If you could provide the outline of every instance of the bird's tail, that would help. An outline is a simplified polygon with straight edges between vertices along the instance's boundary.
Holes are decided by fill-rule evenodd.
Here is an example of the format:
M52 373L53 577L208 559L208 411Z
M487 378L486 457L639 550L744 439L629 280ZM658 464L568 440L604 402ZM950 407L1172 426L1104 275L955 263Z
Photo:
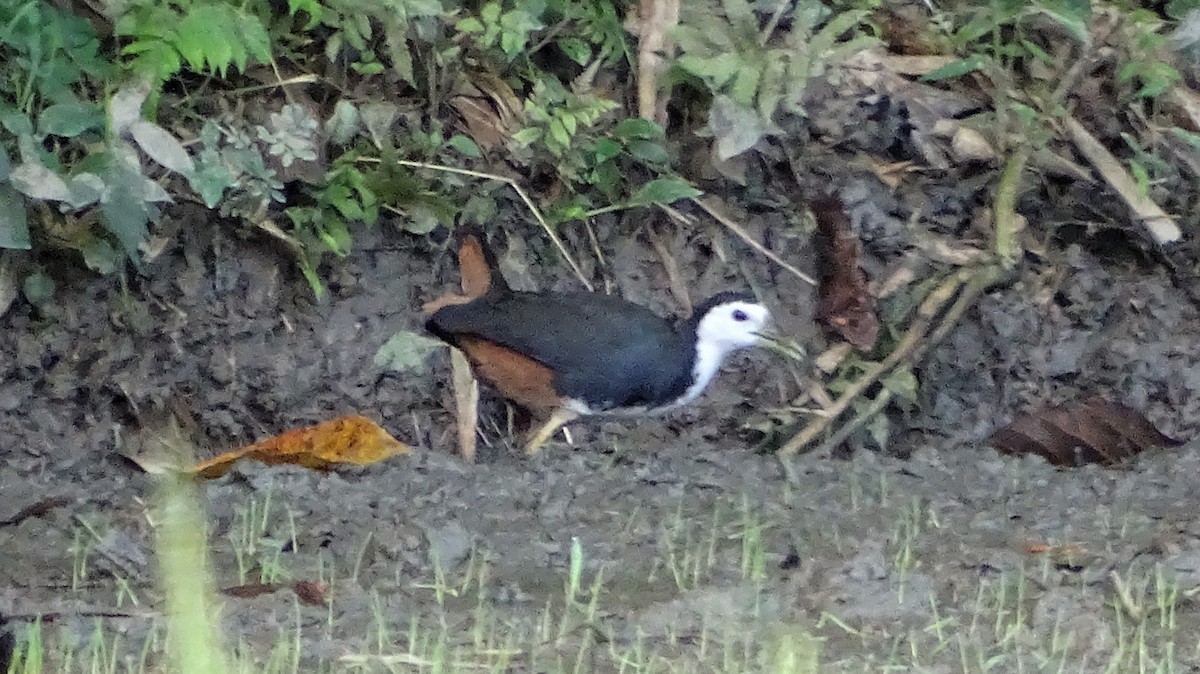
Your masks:
M462 293L450 293L426 303L423 308L424 315L430 315L446 305L467 303L486 294L509 292L510 289L500 270L497 258L487 243L486 235L479 228L472 226L464 226L457 229L456 236Z
M464 294L474 298L489 292L508 292L510 289L500 270L499 263L492 249L488 246L486 236L479 228L472 226L463 226L456 229L456 239L458 243L458 256Z

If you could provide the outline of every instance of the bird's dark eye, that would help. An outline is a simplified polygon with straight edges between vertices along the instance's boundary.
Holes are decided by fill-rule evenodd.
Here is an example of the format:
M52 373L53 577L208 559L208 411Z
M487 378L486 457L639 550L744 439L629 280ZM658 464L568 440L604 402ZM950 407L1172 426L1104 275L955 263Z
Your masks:
M734 320L740 322L744 322L749 318L746 312L742 310L735 310L732 315Z

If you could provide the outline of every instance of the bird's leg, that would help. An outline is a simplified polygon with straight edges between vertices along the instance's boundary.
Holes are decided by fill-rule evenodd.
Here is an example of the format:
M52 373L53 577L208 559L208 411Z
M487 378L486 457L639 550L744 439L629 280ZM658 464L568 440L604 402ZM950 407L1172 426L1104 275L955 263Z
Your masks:
M544 443L553 436L556 431L566 424L576 419L580 416L578 412L559 406L544 423L533 433L529 437L524 446L525 455L535 455Z

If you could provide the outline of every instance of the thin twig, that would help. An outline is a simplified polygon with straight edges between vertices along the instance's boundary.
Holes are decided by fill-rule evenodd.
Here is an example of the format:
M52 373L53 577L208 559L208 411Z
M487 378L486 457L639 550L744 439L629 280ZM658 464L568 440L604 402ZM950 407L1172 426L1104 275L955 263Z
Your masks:
M967 282L972 270L963 269L948 277L927 296L920 306L912 323L900 341L882 362L870 368L857 380L850 385L830 408L824 411L824 415L813 419L799 432L776 451L781 456L794 454L814 440L835 420L868 388L901 362L917 351L926 335L933 320Z
M744 228L721 213L714 205L707 203L708 199L695 198L691 200L717 221L733 232L751 247L804 282L816 286L816 281L810 276L804 273L785 261L776 254L754 239ZM659 207L675 218L686 221L686 217L671 207L660 203Z
M407 160L395 160L399 165L415 168L420 168L497 181L509 185L519 196L537 220L566 261L578 279L589 292L594 290L592 284L588 281L561 239L548 224L532 200L519 184L514 179L499 175L447 166Z
M813 456L829 456L835 448L840 445L855 431L863 426L878 414L882 412L890 402L892 398L892 392L884 387L866 408L861 410L847 423L842 426L813 451Z

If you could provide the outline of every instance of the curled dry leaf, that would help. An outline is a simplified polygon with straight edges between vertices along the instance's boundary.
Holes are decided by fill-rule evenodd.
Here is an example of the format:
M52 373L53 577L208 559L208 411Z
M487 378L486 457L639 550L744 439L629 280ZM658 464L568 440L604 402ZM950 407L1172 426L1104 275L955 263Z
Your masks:
M1077 403L1046 408L1019 416L989 437L989 443L1000 451L1016 455L1035 454L1043 456L1052 464L1074 466L1089 463L1112 465L1130 456L1155 447L1178 446L1181 442L1165 435L1152 425L1141 412L1122 404L1111 402L1099 397L1093 397Z
M484 72L476 72L471 83L462 83L449 102L462 116L468 134L482 150L488 150L501 146L509 140L513 132L521 128L522 106L520 99L508 84L500 77Z
M193 467L193 472L202 478L214 478L223 475L235 460L249 458L269 464L289 463L316 469L328 469L338 464L362 465L381 461L395 455L408 453L410 448L394 438L371 420L361 415L348 415L311 426L291 430L267 440L234 450L200 463Z
M840 199L834 196L823 196L814 201L812 208L823 247L822 264L822 278L819 291L818 317L856 348L866 350L873 346L878 336L879 326L876 314L876 300L869 290L867 277L858 264L861 246L851 227L850 220Z

